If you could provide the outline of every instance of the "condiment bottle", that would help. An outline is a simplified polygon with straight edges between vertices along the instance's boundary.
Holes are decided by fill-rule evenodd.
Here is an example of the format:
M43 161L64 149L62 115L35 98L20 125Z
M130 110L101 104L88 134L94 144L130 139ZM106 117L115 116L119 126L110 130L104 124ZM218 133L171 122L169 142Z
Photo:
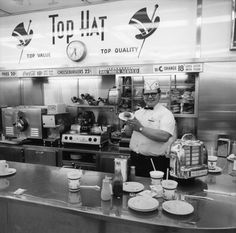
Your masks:
M130 181L135 181L135 166L131 166L130 169Z
M115 198L121 198L123 194L123 179L121 171L121 164L119 160L117 162L115 159L115 172L113 180L113 194Z
M106 178L104 179L103 180L101 194L101 198L103 201L107 201L111 199L111 195L110 180Z

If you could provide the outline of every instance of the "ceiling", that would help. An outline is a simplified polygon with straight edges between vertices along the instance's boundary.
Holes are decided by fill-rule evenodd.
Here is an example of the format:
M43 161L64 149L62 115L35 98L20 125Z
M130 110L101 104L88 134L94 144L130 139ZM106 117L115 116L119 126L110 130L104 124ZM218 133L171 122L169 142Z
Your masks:
M107 2L122 1L120 0L0 0L0 17L2 16L6 16L18 14L28 13L36 11L42 11L58 9L72 7L80 6L84 6L103 3Z

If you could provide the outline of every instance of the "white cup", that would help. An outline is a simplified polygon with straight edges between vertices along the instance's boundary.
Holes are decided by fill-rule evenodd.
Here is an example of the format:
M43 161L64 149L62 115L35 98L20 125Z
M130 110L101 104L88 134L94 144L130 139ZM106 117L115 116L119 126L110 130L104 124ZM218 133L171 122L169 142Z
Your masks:
M150 174L151 180L151 184L154 185L160 185L164 175L164 172L160 171L151 171L149 172Z
M82 175L82 170L74 170L76 171L72 171L67 174L68 182L69 191L73 192L77 192L80 188L80 182Z
M7 160L0 160L0 174L6 174L8 170L9 166L6 161Z
M208 169L211 170L215 170L216 169L217 161L217 156L208 156Z
M163 195L164 199L169 200L175 199L175 193L177 188L178 182L177 182L173 180L163 180L161 183L161 184L163 188Z

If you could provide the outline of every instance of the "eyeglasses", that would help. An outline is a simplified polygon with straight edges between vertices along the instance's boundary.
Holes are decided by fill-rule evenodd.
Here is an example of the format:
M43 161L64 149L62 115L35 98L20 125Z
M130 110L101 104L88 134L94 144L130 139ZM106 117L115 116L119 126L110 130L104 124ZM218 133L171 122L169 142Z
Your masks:
M148 98L150 95L152 98L156 98L159 93L146 93L142 95L146 98Z

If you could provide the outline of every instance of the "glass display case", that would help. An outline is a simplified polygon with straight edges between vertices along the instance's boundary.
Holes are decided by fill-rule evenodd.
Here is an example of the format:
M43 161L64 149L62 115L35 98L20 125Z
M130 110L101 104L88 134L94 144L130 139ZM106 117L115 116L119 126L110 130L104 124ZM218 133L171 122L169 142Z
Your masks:
M173 113L175 117L197 117L198 111L198 75L195 73L182 73L178 74L157 75L131 76L118 76L118 85L121 92L121 98L118 107L118 112L127 111L134 111L141 107L145 104L143 100L142 93L144 85L145 80L158 80L162 91L160 103L170 109Z
M173 75L171 76L170 95L170 109L176 117L197 117L198 113L198 83L197 74L193 73L188 73L190 74L183 74Z

